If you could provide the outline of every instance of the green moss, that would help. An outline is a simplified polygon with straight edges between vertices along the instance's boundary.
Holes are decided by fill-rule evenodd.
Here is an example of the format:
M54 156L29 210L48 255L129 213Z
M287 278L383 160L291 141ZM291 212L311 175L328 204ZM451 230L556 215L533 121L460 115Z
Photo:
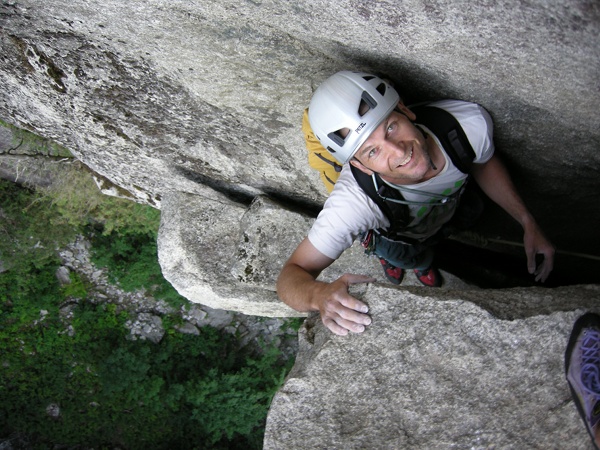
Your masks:
M73 158L73 154L66 148L48 139L39 136L29 131L19 128L0 119L0 125L10 130L13 136L12 145L12 149L18 149L20 154L42 155L52 157Z
M87 289L86 285L84 281L79 274L75 272L71 272L69 275L71 282L68 284L62 287L62 292L65 297L72 298L87 299Z

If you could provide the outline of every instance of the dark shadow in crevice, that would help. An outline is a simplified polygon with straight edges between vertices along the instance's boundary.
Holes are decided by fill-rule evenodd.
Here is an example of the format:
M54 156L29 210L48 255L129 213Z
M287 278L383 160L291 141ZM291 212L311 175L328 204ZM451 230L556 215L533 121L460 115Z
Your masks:
M247 206L251 204L252 200L255 198L255 194L247 191L232 183L228 183L191 170L180 166L176 167L177 172L187 179L193 182L207 187L226 196L228 198L233 201Z
M257 195L264 195L282 206L282 208L311 217L316 217L322 208L322 204L318 202L308 200L301 196L285 190L272 187L261 187L255 188L259 193L253 190L245 189L238 184L217 180L206 175L198 173L183 167L177 167L177 171L188 180L205 186L224 195L232 201L246 206L250 205Z
M527 287L536 286L549 288L582 284L599 284L600 261L593 259L557 253L555 257L554 269L545 283L535 282L534 276L528 273L526 258L524 252L520 255L510 254L477 247L448 239L438 245L436 253L436 264L439 268L452 274L469 283L482 288L500 289L516 287Z
M309 217L316 218L323 206L320 202L307 200L303 198L294 195L284 190L276 190L272 188L264 188L263 191L270 199L281 205L287 210L308 216Z

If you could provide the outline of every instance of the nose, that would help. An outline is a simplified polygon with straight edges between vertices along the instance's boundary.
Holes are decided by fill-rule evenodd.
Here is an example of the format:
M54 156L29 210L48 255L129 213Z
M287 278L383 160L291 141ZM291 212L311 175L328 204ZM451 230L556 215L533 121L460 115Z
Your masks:
M396 160L400 161L404 160L407 155L408 147L406 143L402 141L396 142L386 141L386 145L384 146L384 150L388 159L392 161L396 161Z

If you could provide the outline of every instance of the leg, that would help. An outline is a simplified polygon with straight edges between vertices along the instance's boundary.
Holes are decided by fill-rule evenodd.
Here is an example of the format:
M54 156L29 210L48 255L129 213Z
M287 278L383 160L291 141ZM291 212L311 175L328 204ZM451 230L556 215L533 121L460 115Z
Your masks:
M400 284L403 278L405 269L414 269L416 275L419 281L426 286L433 287L440 287L442 283L442 278L438 270L432 267L434 255L434 250L432 245L427 245L416 243L413 245L390 240L378 235L372 237L374 242L370 251L378 256L383 267L387 279L394 284Z

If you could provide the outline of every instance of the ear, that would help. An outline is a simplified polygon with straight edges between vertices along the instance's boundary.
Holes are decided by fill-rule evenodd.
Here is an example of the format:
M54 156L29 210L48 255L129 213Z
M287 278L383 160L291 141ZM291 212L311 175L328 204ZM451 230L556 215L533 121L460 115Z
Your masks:
M397 109L403 114L411 121L415 121L416 119L416 115L409 109L404 105L402 101L399 101L398 106L397 104Z
M373 171L369 169L360 162L357 158L354 157L349 161L351 165L352 165L364 173L370 176L374 173Z

